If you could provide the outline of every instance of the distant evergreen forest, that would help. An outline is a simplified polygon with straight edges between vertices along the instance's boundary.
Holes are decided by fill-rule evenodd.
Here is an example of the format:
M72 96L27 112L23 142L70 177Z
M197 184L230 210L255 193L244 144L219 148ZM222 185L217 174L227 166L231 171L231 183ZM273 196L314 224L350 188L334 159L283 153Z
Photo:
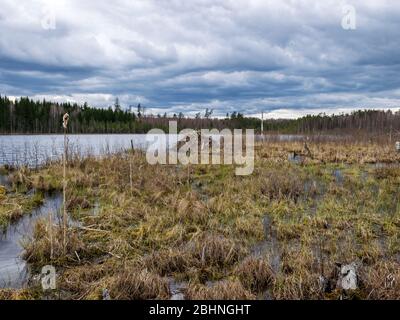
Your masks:
M168 122L175 119L178 123L178 129L191 128L195 129L206 128L212 128L221 129L225 128L250 129L260 130L261 122L259 118L246 117L243 113L235 112L229 114L223 119L212 118L213 111L208 109L194 117L188 117L181 113L170 115L165 114L161 115L146 114L145 108L140 105L129 111L122 109L117 98L114 106L103 109L90 107L86 103L82 106L75 103L56 103L48 101L34 101L28 98L21 98L13 102L5 96L0 96L0 134L33 134L62 133L63 129L61 124L63 114L68 112L70 116L68 132L73 134L86 133L145 133L154 128L159 128L168 131ZM379 134L389 133L400 134L400 112L368 110L330 116L323 114L303 117L291 120L285 119L264 119L264 131L275 133L308 134L329 132L342 133L362 132Z

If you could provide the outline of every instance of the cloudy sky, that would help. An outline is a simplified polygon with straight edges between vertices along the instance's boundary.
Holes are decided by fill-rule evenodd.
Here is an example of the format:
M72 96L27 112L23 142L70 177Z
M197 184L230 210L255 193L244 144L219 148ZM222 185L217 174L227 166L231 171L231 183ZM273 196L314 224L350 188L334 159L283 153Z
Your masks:
M309 113L335 113L362 108L400 108L400 1L394 0L285 0L113 0L65 0L31 1L0 0L0 95L25 96L63 101L87 102L93 106L104 107L112 104L117 95L124 107L141 103L154 113L177 112L190 114L212 107L215 115L224 115L228 112L237 111L254 116L264 111L270 117L290 118Z

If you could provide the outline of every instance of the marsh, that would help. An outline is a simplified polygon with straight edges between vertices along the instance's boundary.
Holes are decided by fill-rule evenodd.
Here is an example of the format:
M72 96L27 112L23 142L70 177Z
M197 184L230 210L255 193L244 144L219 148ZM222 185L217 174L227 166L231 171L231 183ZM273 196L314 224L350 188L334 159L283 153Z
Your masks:
M80 223L68 227L68 244L65 252L62 243L62 226L55 222L50 226L48 219L39 219L35 224L31 240L25 243L22 257L31 268L33 279L43 265L51 264L57 268L59 291L64 299L102 299L105 288L112 299L170 299L178 294L187 299L398 299L400 260L399 225L400 156L391 145L353 142L342 143L334 142L308 143L312 158L307 157L300 163L288 161L288 156L293 150L299 155L304 153L302 142L268 142L255 145L255 172L249 176L236 176L233 167L228 165L200 165L196 166L152 165L147 163L144 151L138 150L117 153L100 158L91 157L70 161L67 170L67 214ZM23 169L9 171L8 176L12 189L33 194L50 190L62 190L62 163L54 162L37 170ZM355 265L358 279L357 289L345 293L339 285L340 273L338 266ZM39 283L31 281L29 286L16 290L2 290L3 297L40 298L43 294ZM171 291L172 283L182 283L178 290ZM6 199L16 195L7 192Z

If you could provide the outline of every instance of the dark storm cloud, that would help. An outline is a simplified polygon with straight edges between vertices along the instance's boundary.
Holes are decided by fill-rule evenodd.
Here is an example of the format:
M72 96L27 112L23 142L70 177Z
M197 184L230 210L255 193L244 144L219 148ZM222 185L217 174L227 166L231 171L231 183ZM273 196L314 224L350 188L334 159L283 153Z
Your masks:
M398 37L400 28L400 4L395 1L336 1L206 0L187 1L181 0L164 1L158 0L115 1L111 4L106 1L22 1L0 0L2 11L0 15L0 93L15 96L28 95L32 97L82 102L86 101L99 107L111 105L117 95L125 106L141 102L155 112L195 113L208 107L215 108L215 115L223 115L227 112L238 111L248 114L258 114L263 111L274 117L292 117L311 112L338 112L362 107L371 108L394 108L400 106L400 42ZM352 5L356 10L356 30L344 30L341 25L344 5ZM54 18L55 28L42 28Z

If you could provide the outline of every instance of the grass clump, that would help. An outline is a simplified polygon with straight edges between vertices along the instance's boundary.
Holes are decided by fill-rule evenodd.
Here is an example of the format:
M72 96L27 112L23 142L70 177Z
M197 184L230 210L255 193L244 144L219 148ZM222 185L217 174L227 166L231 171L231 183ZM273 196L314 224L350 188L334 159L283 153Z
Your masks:
M195 261L188 254L183 251L175 249L167 249L165 250L157 251L150 254L144 257L142 262L145 268L162 276L173 275L183 273L191 266L195 266Z
M29 289L20 289L16 290L10 289L0 289L0 300L34 300L39 298L40 296L35 292Z
M70 264L76 264L81 262L81 257L85 257L86 247L82 239L76 231L69 230L68 235L68 240L66 249L64 252L63 237L63 230L61 226L55 225L49 225L48 221L41 219L36 223L32 239L24 243L24 249L23 258L31 264L39 266L49 264L56 266L64 266Z
M235 269L233 273L240 281L245 288L252 291L257 293L262 292L268 288L272 284L274 280L274 274L271 267L267 261L262 258L252 257L248 257L239 264Z
M218 267L231 266L242 258L247 254L247 250L242 246L231 239L215 234L204 233L187 244L187 252L195 259L196 259L201 266L214 266Z
M27 195L18 193L8 193L6 190L4 193L0 193L0 228L6 228L10 223L14 222L20 218L25 214L31 213L33 209L39 206L43 203L44 197L42 193L36 193L32 196Z
M364 289L364 299L381 300L400 300L400 263L396 262L380 261L375 264L364 270L362 270L361 276L362 282Z
M112 299L127 300L137 300L160 299L168 299L170 295L168 283L166 279L145 270L129 269L130 270L125 270L111 280L110 289L110 295Z

